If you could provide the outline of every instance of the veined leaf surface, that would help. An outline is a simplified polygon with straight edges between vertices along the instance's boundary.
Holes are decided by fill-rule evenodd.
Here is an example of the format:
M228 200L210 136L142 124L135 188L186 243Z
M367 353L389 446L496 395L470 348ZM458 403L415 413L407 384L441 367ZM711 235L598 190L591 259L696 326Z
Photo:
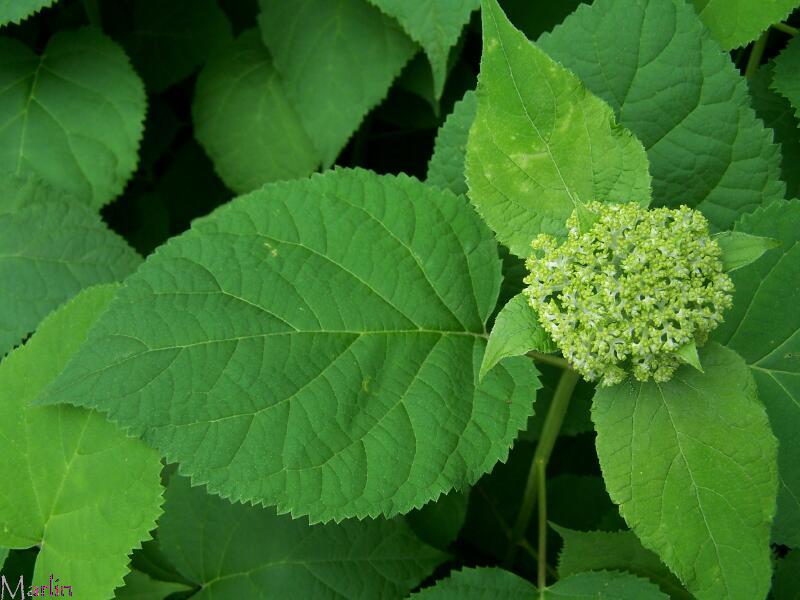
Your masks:
M49 400L97 407L160 449L197 482L228 498L277 505L280 511L311 515L312 521L404 513L452 489L470 484L508 454L509 447L529 415L539 380L530 361L520 358L505 359L478 385L478 370L486 345L485 322L497 298L500 274L495 242L468 204L453 194L404 177L379 176L363 171L338 170L306 180L270 185L226 205L159 249L126 283L80 353L55 384Z
M770 526L774 515L777 486L777 446L763 406L757 399L755 383L743 360L733 351L712 342L700 351L704 374L689 365L682 366L667 384L629 382L596 390L592 414L597 434L597 451L609 495L620 507L621 514L646 547L656 552L698 600L764 598L769 590L771 575Z
M14 549L40 545L32 581L45 584L52 573L64 585L71 585L76 597L109 599L128 571L129 553L150 535L160 511L162 489L160 482L161 461L158 454L139 440L129 438L97 412L69 406L41 407L31 405L32 400L50 383L85 339L87 331L113 298L116 285L90 287L45 320L30 340L3 360L0 366L0 440L3 446L3 459L0 463L0 479L5 483L0 498L0 544Z
M470 199L497 236L517 256L528 256L531 241L540 232L562 237L566 234L565 221L579 202L636 202L646 206L650 200L650 180L646 155L641 143L624 128L616 124L612 110L604 101L592 95L574 75L550 58L511 24L495 0L482 0L483 50L477 94L478 107L467 145L466 168Z

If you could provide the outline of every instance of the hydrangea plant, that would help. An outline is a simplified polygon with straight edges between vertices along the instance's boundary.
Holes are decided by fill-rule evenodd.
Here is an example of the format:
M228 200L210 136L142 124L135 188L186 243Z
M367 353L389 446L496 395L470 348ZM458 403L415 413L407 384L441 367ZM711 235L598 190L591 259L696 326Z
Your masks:
M685 347L702 346L722 320L724 311L731 307L733 283L723 270L722 249L710 235L707 221L700 212L687 207L647 210L635 204L602 204L594 201L587 208L592 222L587 227L576 209L566 222L568 238L561 244L551 235L541 234L532 243L533 254L525 262L530 273L524 280L528 286L524 293L542 325L575 369L590 381L598 380L605 386L621 383L629 372L639 381L667 382L686 355Z

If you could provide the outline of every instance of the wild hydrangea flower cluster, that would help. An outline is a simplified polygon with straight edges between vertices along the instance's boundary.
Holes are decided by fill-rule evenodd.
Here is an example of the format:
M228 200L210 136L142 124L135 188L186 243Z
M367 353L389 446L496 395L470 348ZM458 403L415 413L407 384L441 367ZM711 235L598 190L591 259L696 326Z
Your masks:
M722 313L732 305L733 282L723 271L720 246L709 236L707 221L700 213L689 208L647 210L635 204L604 204L593 202L586 207L599 218L581 234L577 210L567 221L568 237L560 246L552 236L541 235L532 242L533 254L525 263L531 274L524 280L528 286L524 293L543 326L575 369L589 381L600 380L600 385L611 385L621 382L629 372L641 382L653 378L657 383L669 380L681 362L676 352L687 343L704 344L710 332L722 323Z

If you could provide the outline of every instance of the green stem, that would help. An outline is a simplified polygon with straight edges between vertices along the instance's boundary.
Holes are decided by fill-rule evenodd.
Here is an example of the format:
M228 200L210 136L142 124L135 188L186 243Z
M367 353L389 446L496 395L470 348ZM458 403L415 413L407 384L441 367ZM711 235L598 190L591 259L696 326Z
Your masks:
M800 34L800 29L794 27L784 23L779 22L771 25L771 27L777 30L788 34L794 36Z
M534 351L530 351L526 355L534 360L534 361L552 365L564 369L569 369L570 366L567 360L561 357Z
M757 70L764 52L769 34L769 30L767 28L753 45L747 64L745 71L745 78L752 78Z
M83 7L89 24L95 27L102 29L102 21L99 7L98 0L83 0Z
M547 509L546 486L546 464L539 462L538 487L538 504L539 508L538 513L539 517L538 530L538 554L537 585L539 589L540 597L543 598L547 585L547 554L546 550L547 530Z
M571 369L565 369L562 373L558 383L548 412L546 416L535 453L530 468L517 518L511 531L505 563L508 568L512 566L521 540L525 538L537 499L545 488L544 482L546 469L549 459L558 436L573 392L579 378L577 373ZM540 556L539 561L546 561L546 557ZM540 477L543 481L539 482Z

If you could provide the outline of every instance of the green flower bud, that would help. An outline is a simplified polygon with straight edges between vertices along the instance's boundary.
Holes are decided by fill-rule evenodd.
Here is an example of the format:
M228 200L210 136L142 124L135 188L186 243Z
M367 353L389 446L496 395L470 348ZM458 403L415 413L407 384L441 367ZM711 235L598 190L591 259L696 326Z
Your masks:
M525 262L530 274L524 281L528 286L524 293L543 326L575 369L589 381L600 380L600 385L613 385L625 379L629 373L642 382L651 378L658 382L668 381L681 362L676 351L687 343L704 344L710 332L722 322L722 313L732 305L733 282L723 271L720 247L709 235L708 224L702 214L687 207L648 210L634 204L613 205L594 202L586 206L600 217L585 233L581 233L576 212L567 220L568 236L561 245L551 236L541 235L532 242L533 255Z

